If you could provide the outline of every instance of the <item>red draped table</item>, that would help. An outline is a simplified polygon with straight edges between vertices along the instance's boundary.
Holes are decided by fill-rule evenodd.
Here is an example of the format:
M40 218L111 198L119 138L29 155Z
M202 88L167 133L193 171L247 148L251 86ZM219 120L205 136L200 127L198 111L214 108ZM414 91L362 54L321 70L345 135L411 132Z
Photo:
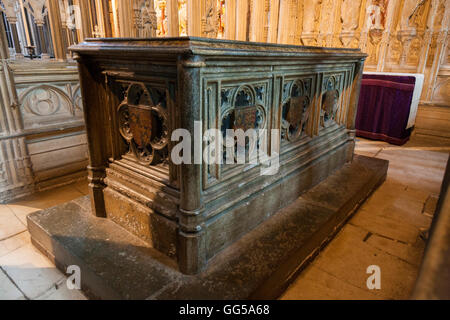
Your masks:
M385 141L392 144L401 145L407 142L409 139L417 108L417 105L413 106L413 98L418 101L417 96L420 98L420 93L415 85L419 85L421 90L421 77L418 82L416 76L377 74L373 74L364 74L363 77L356 120L356 135L360 137Z

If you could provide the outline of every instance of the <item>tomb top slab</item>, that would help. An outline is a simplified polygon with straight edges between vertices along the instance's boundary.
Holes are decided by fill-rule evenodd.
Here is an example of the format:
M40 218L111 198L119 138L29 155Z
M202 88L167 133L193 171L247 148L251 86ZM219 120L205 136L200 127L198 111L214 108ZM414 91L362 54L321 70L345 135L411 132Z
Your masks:
M345 48L330 48L267 43L239 41L196 37L169 37L165 38L90 38L86 39L81 43L70 48L74 52L81 54L87 54L98 55L119 53L123 55L124 50L128 49L127 55L135 53L160 53L185 54L211 56L240 56L275 57L286 57L288 58L313 56L316 58L321 55L330 56L344 56L348 58L352 56L356 58L363 58L368 56L359 49Z

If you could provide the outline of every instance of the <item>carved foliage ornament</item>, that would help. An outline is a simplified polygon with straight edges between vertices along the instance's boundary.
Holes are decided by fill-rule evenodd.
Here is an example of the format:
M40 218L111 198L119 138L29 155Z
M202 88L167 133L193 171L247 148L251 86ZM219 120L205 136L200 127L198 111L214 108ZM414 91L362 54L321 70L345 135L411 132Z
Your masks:
M164 93L156 89L150 88L141 83L130 83L125 92L125 98L118 108L119 122L119 132L129 145L129 154L133 155L140 163L147 165L160 163L167 160L168 153L167 148L169 139L168 118L166 110L166 97Z

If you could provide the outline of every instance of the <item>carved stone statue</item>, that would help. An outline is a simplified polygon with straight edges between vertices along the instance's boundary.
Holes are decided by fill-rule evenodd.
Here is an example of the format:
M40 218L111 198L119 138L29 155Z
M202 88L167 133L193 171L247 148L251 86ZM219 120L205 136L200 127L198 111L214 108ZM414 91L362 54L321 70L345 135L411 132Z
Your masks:
M373 0L366 10L366 28L369 30L375 29L376 30L382 30L385 28L386 14L387 10L388 0Z
M341 11L342 29L345 31L352 31L357 29L359 24L359 17L361 2L361 0L343 0L342 6L341 7Z
M142 25L142 37L147 38L156 36L157 22L156 13L153 7L152 2L153 1L146 1L141 9Z
M309 1L304 1L303 4L303 33L313 33L315 30L315 26L318 24L320 6L322 2L322 0L311 0Z
M218 20L217 11L214 3L212 2L211 2L208 7L206 11L206 15L202 18L202 28L203 34L207 37L215 38L217 36L218 26Z
M334 24L333 23L333 17L334 5L335 7L334 1L328 0L323 0L322 5L320 9L320 33L325 34L330 33L333 29Z
M425 4L426 0L405 0L401 13L400 24L400 30L409 30L413 29L415 30L418 26L418 20L419 14L423 5Z
M181 0L178 2L179 8L179 15L180 19L179 24L180 32L180 36L186 36L187 34L187 0Z

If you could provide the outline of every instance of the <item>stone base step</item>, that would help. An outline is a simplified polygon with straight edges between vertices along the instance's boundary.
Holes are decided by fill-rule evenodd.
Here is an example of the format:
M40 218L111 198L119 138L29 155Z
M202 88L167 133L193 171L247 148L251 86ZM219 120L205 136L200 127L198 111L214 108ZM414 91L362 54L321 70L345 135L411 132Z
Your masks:
M273 299L281 295L298 274L332 238L355 211L386 178L389 161L355 155L353 162L347 164L324 181L307 192L213 258L204 272L194 276L187 276L178 271L174 262L150 247L144 242L109 220L92 216L88 196L54 207L28 215L28 226L33 244L49 257L64 274L68 265L78 265L81 270L81 287L87 296L94 299Z

